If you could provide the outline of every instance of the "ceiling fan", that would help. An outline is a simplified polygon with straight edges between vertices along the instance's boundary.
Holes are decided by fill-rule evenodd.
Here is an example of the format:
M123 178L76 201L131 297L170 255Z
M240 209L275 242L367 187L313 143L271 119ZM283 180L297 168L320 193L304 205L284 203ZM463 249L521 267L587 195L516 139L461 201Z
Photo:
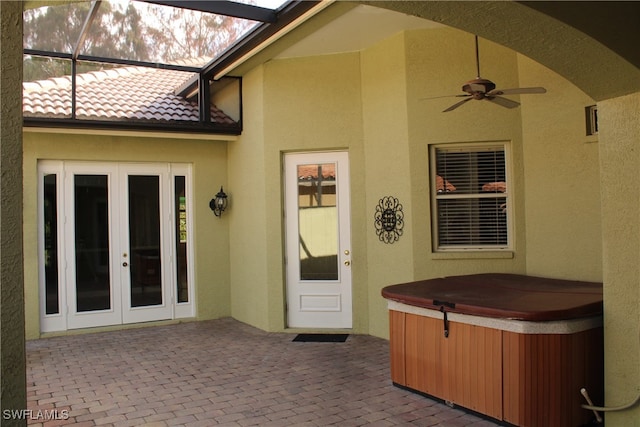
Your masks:
M475 44L477 75L476 79L471 80L467 82L462 86L462 90L467 93L458 95L449 95L452 97L464 97L465 99L454 104L442 111L449 112L461 106L472 99L479 100L487 100L506 108L515 108L521 104L508 98L503 98L502 95L531 94L539 94L546 93L546 89L542 87L516 88L506 89L496 89L496 85L491 81L480 77L479 51L478 46L478 37L476 34L475 39Z

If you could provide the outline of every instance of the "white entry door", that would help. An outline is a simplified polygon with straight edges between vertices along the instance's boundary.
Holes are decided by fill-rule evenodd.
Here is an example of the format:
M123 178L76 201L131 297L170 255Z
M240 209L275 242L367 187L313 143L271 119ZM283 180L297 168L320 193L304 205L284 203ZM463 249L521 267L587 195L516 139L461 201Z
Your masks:
M166 165L145 165L69 163L66 168L65 191L65 225L67 302L68 312L67 325L69 329L168 319L172 318L170 276L172 269L170 261L171 224L167 214L171 209L168 169Z
M284 156L286 203L285 217L286 241L287 318L289 327L328 328L352 328L352 294L351 271L349 158L347 152L324 152L288 154Z

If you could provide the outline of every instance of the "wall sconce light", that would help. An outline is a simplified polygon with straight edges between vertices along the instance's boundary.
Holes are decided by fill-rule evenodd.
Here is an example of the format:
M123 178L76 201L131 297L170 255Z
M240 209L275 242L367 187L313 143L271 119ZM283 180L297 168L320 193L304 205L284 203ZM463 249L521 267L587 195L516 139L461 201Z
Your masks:
M228 203L228 199L227 194L223 191L223 187L221 186L220 190L210 202L209 204L210 208L217 217L221 217L222 214L227 207Z

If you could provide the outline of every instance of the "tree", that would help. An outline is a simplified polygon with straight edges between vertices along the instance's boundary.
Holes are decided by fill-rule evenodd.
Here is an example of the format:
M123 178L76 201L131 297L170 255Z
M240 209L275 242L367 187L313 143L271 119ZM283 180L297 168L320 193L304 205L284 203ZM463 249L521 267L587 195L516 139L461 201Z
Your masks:
M147 14L153 18L146 21L147 46L152 46L152 56L167 61L175 61L179 60L206 57L210 59L218 55L235 41L251 26L251 21L219 15L198 12L170 7L162 7L156 6L147 8Z
M99 57L125 59L149 62L167 63L188 59L201 58L203 63L219 54L249 29L251 21L171 7L154 5L142 2L113 3L102 1L79 53ZM31 49L52 52L73 53L91 6L89 2L60 4L24 11L24 46ZM44 57L26 57L24 63L24 80L29 81L71 74L71 61ZM105 64L85 63L78 67L83 71L111 67Z

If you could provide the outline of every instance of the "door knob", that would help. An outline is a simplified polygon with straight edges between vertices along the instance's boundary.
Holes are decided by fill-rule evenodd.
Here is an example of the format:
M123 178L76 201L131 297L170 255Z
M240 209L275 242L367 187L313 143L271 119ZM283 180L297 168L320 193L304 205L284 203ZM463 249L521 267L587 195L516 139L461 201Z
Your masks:
M128 265L128 263L127 262L123 262L122 265L123 267L127 267Z
M350 261L351 260L345 260L344 263L345 266L349 266L351 264Z

